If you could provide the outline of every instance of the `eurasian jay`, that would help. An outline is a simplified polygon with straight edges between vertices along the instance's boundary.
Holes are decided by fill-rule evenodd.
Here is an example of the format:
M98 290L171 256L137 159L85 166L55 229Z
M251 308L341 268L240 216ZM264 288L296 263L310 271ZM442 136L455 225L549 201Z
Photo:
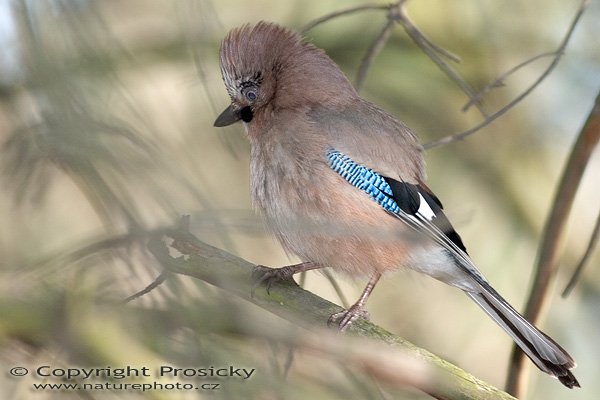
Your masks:
M223 41L220 52L221 72L232 103L214 122L217 127L227 126L241 120L251 144L251 196L255 207L265 217L267 225L288 252L296 255L304 262L276 269L264 268L257 269L258 281L270 283L275 279L289 279L297 272L326 267L356 276L368 276L370 280L360 299L349 309L331 317L343 331L362 314L365 302L383 273L404 268L416 270L462 290L506 331L537 367L558 379L569 388L580 385L570 370L576 365L572 357L557 343L530 323L493 289L471 260L461 239L443 212L441 202L425 184L423 150L417 138L405 124L371 103L361 98L341 70L322 50L307 42L297 33L272 23L261 22L232 30Z

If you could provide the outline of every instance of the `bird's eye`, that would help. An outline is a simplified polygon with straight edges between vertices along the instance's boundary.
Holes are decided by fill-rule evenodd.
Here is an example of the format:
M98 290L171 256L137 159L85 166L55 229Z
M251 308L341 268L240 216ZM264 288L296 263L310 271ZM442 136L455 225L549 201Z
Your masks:
M258 99L258 89L255 87L247 87L241 90L243 95L248 101L253 102Z

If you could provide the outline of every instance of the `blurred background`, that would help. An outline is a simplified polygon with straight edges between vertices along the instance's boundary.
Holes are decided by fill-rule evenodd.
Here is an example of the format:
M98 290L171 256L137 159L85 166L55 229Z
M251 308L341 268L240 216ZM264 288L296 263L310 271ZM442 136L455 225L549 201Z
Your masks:
M172 1L0 0L0 355L0 397L6 399L101 398L255 398L259 399L428 398L410 391L389 392L330 358L296 352L291 365L288 346L246 332L244 325L259 321L267 329L278 329L280 319L217 288L187 277L171 277L152 293L125 305L121 301L151 283L162 271L146 250L144 233L173 224L183 213L192 215L192 232L200 239L260 265L279 266L295 263L268 234L250 204L248 182L249 146L240 125L218 130L211 123L229 101L220 76L218 56L219 42L230 28L265 19L298 29L314 19L363 2L334 0L273 1L185 0ZM427 151L429 186L437 193L477 264L499 292L520 310L525 303L541 235L566 159L600 88L600 4L592 0L557 68L534 92L503 117L467 139ZM430 40L462 58L454 67L476 91L518 63L558 48L581 2L577 1L537 0L522 2L421 0L407 3L408 15ZM381 281L367 305L373 322L454 363L495 386L504 387L512 341L460 291L409 272L398 272ZM580 185L561 252L560 271L542 328L577 358L576 374L583 388L571 392L532 367L528 397L534 399L596 399L600 390L600 285L597 248L578 286L566 300L559 296L587 245L600 205L600 160L597 150ZM471 128L485 117L476 107L461 111L468 98L408 37L397 25L386 45L373 62L360 93L406 122L425 143ZM32 376L17 379L5 373L11 367L153 366L162 364L200 366L233 365L257 368L256 377L247 381L227 379L218 393L175 391L134 392L86 391L73 392L31 391ZM388 19L384 10L369 10L328 21L305 34L335 60L353 81L363 56ZM485 95L481 108L489 115L523 92L549 65L549 56L527 66ZM311 272L305 276L305 288L340 305L340 299L325 276ZM366 282L338 276L337 280L350 303L357 298Z

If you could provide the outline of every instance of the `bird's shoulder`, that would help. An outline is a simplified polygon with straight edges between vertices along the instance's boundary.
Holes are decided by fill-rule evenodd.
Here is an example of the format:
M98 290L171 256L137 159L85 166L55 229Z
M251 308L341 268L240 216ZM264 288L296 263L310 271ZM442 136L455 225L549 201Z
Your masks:
M425 178L422 148L416 136L406 125L396 118L373 104L359 98L354 101L340 105L330 106L321 105L311 108L307 114L312 123L313 130L324 136L327 143L330 147L345 154L358 163L368 167L379 173L392 178L415 182Z

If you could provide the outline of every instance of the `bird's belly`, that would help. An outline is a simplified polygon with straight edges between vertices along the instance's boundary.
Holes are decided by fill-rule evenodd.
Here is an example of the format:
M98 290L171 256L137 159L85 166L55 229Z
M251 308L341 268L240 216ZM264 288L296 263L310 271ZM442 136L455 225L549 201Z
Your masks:
M387 213L365 193L348 184L332 171L320 175L319 184L299 180L280 179L275 182L266 180L253 185L253 200L255 205L264 216L270 229L288 252L296 255L304 261L309 261L354 275L369 275L375 272L384 272L406 267L414 267L407 256L415 244L415 235L398 220Z

